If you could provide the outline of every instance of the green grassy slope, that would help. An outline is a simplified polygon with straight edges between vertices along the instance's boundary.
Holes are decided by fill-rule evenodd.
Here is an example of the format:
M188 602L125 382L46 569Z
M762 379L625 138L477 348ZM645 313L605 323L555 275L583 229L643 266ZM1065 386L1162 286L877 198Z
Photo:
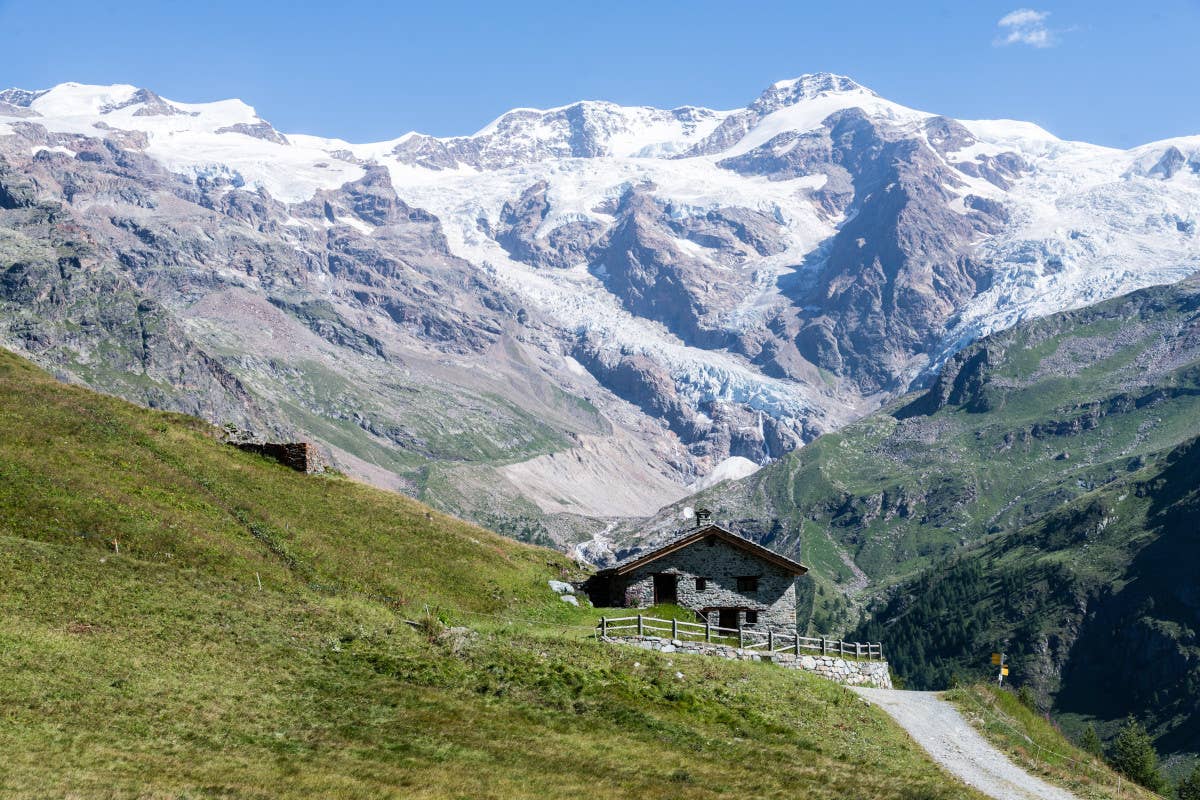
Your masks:
M0 351L0 688L0 797L276 798L281 797L509 798L576 795L642 798L680 797L953 798L977 796L944 775L890 721L838 685L764 665L667 656L597 644L588 634L594 611L564 605L544 584L576 569L563 555L513 542L432 512L415 502L334 477L308 477L216 442L208 426L57 383L25 362Z
M1069 791L1082 800L1152 800L1158 796L1120 776L1101 759L1072 744L1052 722L1021 703L1015 693L992 684L980 683L960 685L947 693L947 698L956 705L965 718L998 748L1025 770Z
M900 589L857 634L882 639L896 668L916 687L944 687L954 674L980 675L988 671L988 654L1001 649L1011 655L1014 681L1033 687L1074 733L1093 720L1103 736L1111 737L1127 715L1148 723L1162 752L1183 761L1200 751L1200 596L1197 579L1200 560L1200 438L1149 461L1144 467L1082 497L1020 531L980 543Z

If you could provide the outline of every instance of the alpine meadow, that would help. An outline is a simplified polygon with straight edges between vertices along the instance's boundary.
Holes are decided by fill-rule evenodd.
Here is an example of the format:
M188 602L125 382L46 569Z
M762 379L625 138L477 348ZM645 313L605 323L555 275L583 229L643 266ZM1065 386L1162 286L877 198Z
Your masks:
M0 4L0 36L12 71L0 93L0 800L360 798L743 798L1079 800L1200 799L1200 117L1180 40L1200 22L1200 8L1054 5L1024 8L865 3L854 11L767 2L750 15L711 5L440 7L215 2L202 8L67 2L52 15L18 0Z

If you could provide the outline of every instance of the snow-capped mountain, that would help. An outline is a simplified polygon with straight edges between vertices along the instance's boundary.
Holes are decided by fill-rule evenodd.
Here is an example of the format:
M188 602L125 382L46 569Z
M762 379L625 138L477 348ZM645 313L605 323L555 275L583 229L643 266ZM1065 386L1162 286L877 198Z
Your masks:
M515 109L469 137L437 138L415 133L367 145L277 131L241 101L184 104L132 86L61 85L48 90L0 92L0 334L6 342L73 377L137 399L262 429L303 432L328 444L345 468L493 524L550 512L609 517L648 513L710 474L741 473L864 414L981 335L1026 319L1184 277L1200 267L1200 136L1161 142L1125 151L1060 140L1029 122L954 120L895 104L843 76L820 74L775 83L741 110L631 108L589 100L550 110Z

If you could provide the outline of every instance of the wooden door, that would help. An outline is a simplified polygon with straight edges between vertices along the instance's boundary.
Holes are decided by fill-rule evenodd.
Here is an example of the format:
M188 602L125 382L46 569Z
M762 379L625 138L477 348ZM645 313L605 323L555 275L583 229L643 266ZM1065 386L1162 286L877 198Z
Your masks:
M666 574L656 574L654 577L654 600L655 604L677 604L677 576Z

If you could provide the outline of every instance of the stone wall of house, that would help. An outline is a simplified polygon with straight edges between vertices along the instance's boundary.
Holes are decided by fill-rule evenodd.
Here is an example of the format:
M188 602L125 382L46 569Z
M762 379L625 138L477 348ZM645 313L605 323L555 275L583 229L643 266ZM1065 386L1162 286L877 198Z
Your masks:
M235 446L245 451L252 452L271 458L298 471L309 473L321 472L324 468L324 464L317 449L313 444L305 442L287 443L253 442L234 442Z
M888 661L860 661L831 656L785 653L778 652L771 654L724 645L648 636L610 637L601 637L601 641L630 645L657 652L702 655L742 661L769 661L785 668L803 670L845 685L866 686L889 689L893 688Z
M654 574L670 574L677 577L677 604L695 610L723 607L758 611L758 627L794 631L796 626L796 595L794 574L715 537L700 541L661 558L625 576L624 598L626 607L650 607L654 601ZM736 578L748 576L758 577L758 589L752 593L738 592ZM710 624L718 625L718 612L713 611L708 614ZM703 590L697 589L696 578L704 578L707 584ZM746 623L744 610L738 620L747 627L756 627Z

